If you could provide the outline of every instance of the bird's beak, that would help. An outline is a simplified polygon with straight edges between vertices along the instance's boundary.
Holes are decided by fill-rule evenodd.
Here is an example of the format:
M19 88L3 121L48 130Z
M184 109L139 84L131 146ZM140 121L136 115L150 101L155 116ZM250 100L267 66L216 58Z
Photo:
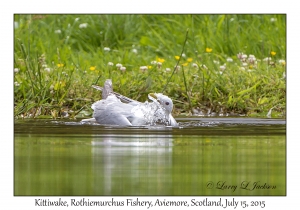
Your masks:
M149 93L148 96L152 98L149 99L153 98L159 102L160 103L161 103L156 93Z
M148 95L152 97L153 98L157 99L157 95L154 93L149 93Z

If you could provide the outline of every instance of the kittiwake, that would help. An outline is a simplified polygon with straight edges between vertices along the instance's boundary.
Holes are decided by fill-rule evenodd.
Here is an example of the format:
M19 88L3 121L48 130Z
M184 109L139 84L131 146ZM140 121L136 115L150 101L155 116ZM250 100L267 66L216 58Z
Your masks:
M174 126L178 126L177 122L173 117L171 113L173 108L173 103L171 99L167 96L160 93L152 93L148 94L148 98L152 101L150 102L147 101L143 103L129 98L113 91L112 87L112 83L111 79L107 79L104 84L104 87L93 85L94 88L102 91L102 99L92 104L91 108L94 110L93 114L93 118L81 120L84 122L96 122L100 124L108 125L131 126L157 125Z

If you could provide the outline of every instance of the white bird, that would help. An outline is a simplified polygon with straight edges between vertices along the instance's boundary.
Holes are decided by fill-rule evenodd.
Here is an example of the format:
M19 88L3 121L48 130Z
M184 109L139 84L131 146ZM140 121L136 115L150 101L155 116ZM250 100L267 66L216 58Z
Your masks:
M171 113L173 108L173 103L171 99L167 96L160 93L151 93L147 96L152 102L147 101L143 103L129 98L113 91L112 88L112 83L110 79L106 79L105 83L103 88L98 86L93 85L92 87L102 91L102 99L92 104L92 108L94 111L93 118L82 120L84 122L96 122L100 124L112 125L129 126L154 125L161 125L178 126L177 122L173 117Z

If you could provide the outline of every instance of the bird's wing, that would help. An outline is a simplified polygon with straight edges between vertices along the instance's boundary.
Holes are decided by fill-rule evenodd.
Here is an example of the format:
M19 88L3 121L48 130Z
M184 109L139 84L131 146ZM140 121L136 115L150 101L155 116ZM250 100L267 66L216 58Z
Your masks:
M114 95L110 95L105 99L103 99L94 103L92 107L94 110L93 116L96 120L98 123L103 124L118 125L125 126L132 125L130 121L131 118L133 118L133 114L131 111L133 107L132 105L123 103Z
M169 121L171 126L178 126L178 124L174 118L170 113L169 116Z
M129 126L133 125L131 123L126 116L119 114L103 112L101 115L99 115L95 116L95 118L99 124L112 125Z
M102 89L102 99L106 99L107 98L109 94L113 92L112 84L112 80L111 79L107 79L104 84L103 88Z
M115 95L116 95L116 97L120 99L122 102L127 103L141 103L137 101L127 97L116 92L112 91L108 92L110 93L111 93ZM92 87L98 90L107 92L105 88L95 85L92 85ZM105 99L107 96L104 98ZM103 97L103 94L102 95Z

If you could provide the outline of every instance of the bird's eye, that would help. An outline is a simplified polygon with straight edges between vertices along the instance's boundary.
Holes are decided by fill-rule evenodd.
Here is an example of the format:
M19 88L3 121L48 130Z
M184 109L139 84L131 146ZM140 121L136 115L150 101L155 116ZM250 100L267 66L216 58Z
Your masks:
M165 102L165 105L169 105L169 102Z

